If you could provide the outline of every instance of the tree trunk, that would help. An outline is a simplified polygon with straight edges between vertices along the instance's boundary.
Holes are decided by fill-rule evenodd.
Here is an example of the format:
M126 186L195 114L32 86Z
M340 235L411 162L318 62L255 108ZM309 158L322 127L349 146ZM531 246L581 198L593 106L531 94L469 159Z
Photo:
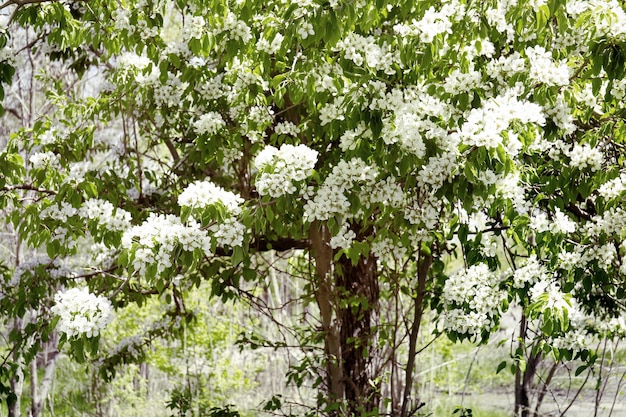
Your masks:
M527 388L524 383L525 379L524 373L518 365L515 376L515 396L514 415L517 417L525 416L529 408L529 401ZM518 350L517 355L523 355L524 343L526 337L527 325L526 317L523 312L520 324L520 329Z
M8 410L8 417L21 417L21 398L23 387L23 370L21 364L17 370L14 378L10 382L11 387L11 391L15 394L16 398L14 403L10 404Z
M345 393L348 415L360 416L378 409L380 398L380 386L376 379L377 375L373 375L372 360L376 358L375 330L372 329L372 320L378 310L379 296L379 291L376 258L371 254L367 257L360 257L355 265L345 256L340 259L341 270L337 275L337 283L341 291L346 291L343 307L340 311L341 321L341 344L343 371L346 380Z
M39 417L42 413L44 406L52 387L56 368L58 352L58 339L55 331L49 341L44 344L41 360L39 362L36 357L31 363L31 417ZM38 371L42 366L44 370L44 374L40 383L38 383Z
M526 365L523 371L518 367L515 377L515 404L514 408L516 417L530 417L533 413L530 406L530 399L532 383L538 366L542 359L540 353L533 354L531 353L527 360ZM518 350L518 355L524 355L524 343L526 338L527 326L526 316L523 312L522 319L520 323L520 334Z
M405 384L404 395L402 400L401 417L407 417L414 414L414 412L422 406L419 401L413 401L412 396L413 384L414 379L413 375L415 364L415 360L417 353L417 339L419 332L424 309L424 300L428 275L433 260L432 255L422 255L418 268L418 281L417 292L414 300L414 318L409 339L409 349L407 365L405 373ZM412 410L408 407L413 403Z
M340 325L336 316L335 299L333 292L333 251L329 244L330 235L325 223L313 222L310 227L311 248L315 261L317 283L315 293L316 301L320 311L322 330L324 337L324 343L326 366L326 378L327 401L329 405L342 402L344 394L344 382L342 363L342 356L340 340ZM329 414L333 417L340 415L336 409Z
M373 370L372 361L376 356L375 332L372 327L373 319L378 311L379 297L379 290L376 258L372 255L360 257L354 265L347 257L343 256L334 269L334 253L329 244L330 235L326 225L314 221L310 229L311 247L316 263L316 272L317 282L315 294L321 317L326 359L327 404L339 404L339 410L329 412L330 416L358 416L377 410L380 402L380 388Z
M18 365L15 375L10 381L11 391L16 395L15 402L9 405L8 410L8 417L20 417L21 413L21 398L24 384L23 375L24 377L23 370L24 365L23 360L20 356L18 348L13 355L13 359ZM13 322L13 329L17 329L21 332L23 329L23 323L22 319L16 317Z

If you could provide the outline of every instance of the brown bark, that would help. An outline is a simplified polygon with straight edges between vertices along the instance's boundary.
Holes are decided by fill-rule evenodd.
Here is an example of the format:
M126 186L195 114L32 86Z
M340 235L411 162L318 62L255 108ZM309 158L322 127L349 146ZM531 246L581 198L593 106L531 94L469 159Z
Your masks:
M409 350L407 366L405 373L405 384L404 395L402 401L401 417L406 417L414 414L414 410L410 410L409 406L412 401L411 397L413 386L413 375L415 364L415 360L417 353L417 339L419 332L424 309L424 300L426 292L426 287L428 275L432 261L432 255L422 255L418 268L418 285L414 303L414 317L409 338ZM414 408L416 410L421 406L418 401L415 401Z
M360 257L355 265L345 257L340 259L341 270L337 278L340 289L346 292L347 304L341 311L341 345L343 357L343 370L346 380L345 393L348 415L357 416L377 410L380 400L380 387L374 382L377 375L373 375L372 359L376 357L375 346L375 331L372 327L372 321L374 314L378 311L379 293L378 277L375 257L371 254L367 257Z
M342 355L340 339L340 324L335 314L333 290L333 270L332 266L333 258L333 251L329 244L330 234L325 224L318 222L313 222L310 227L311 250L315 259L315 264L317 283L315 295L320 312L326 359L326 379L328 395L329 404L340 402L343 398L344 392L344 380L342 368ZM331 415L337 416L339 412L335 411Z
M537 353L538 354L531 354L528 359L524 370L523 371L518 367L515 377L515 404L514 408L516 417L530 417L533 413L530 406L530 397L533 380L537 370L537 368L542 359L541 354ZM519 351L521 352L523 348L523 343L526 338L527 326L526 316L523 313L520 325L520 334Z

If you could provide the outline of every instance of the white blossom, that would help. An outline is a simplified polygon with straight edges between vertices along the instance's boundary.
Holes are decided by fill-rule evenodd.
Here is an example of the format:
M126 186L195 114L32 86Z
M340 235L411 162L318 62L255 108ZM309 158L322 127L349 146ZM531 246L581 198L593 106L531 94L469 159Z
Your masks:
M525 51L530 63L530 70L529 77L538 82L551 86L564 86L569 84L570 70L565 60L558 62L554 61L551 53L541 46L538 45L534 47L528 47Z
M89 199L84 202L82 207L78 210L78 214L82 217L88 220L96 220L108 229L112 231L124 231L131 227L131 217L130 213L120 208L116 208L108 201L100 199Z
M95 337L113 320L113 310L112 305L108 299L104 297L92 294L85 288L72 288L62 292L58 292L55 296L55 304L50 310L59 317L58 330L70 337L84 334L87 337Z
M241 247L243 243L244 234L246 231L246 227L234 218L225 219L224 222L211 226L209 229L218 246Z
M278 149L272 146L266 146L257 156L254 161L254 165L261 173L257 178L255 184L260 195L269 195L274 198L282 196L286 194L292 194L296 192L297 188L294 184L302 181L309 177L317 161L318 152L302 144L295 146L288 144L284 144Z
M505 293L499 289L500 280L495 273L489 270L487 265L481 263L459 271L448 278L445 283L442 295L442 300L444 308L440 320L445 330L470 335L478 335L484 330L490 331L494 328L501 304L505 297Z
M57 155L52 152L48 151L49 152L40 152L34 153L29 157L29 161L32 169L41 169L47 167L56 168L60 167L59 159Z
M204 134L209 135L213 135L220 131L225 125L225 121L219 113L211 111L200 116L200 118L193 123L194 129L196 133L202 135Z
M162 272L171 266L171 259L174 249L178 246L183 250L191 252L198 248L207 255L211 254L211 238L205 231L201 229L199 224L191 222L184 226L178 217L171 215L159 215L153 213L140 225L136 225L124 232L122 239L122 247L129 250L134 248L134 254L132 258L133 270L140 275L145 275L148 266L156 263L158 272Z
M245 201L241 197L216 185L206 179L205 181L197 181L187 186L183 192L178 196L178 204L182 207L184 206L199 209L216 204L221 203L225 208L227 212L233 215L238 215L241 211L241 205Z
M359 158L354 158L349 161L342 160L335 166L313 198L308 200L305 204L304 209L304 216L306 220L311 222L315 220L326 220L335 215L339 215L346 216L350 214L350 204L346 195L349 192L358 184L362 187L366 185L373 186L376 182L379 172L377 167L369 165Z
M528 284L532 285L537 282L542 281L546 281L549 279L550 275L546 267L540 263L535 254L533 254L528 258L524 264L513 271L513 288L523 288Z
M349 223L344 223L337 234L331 237L330 244L331 248L336 249L338 248L345 249L349 248L356 237L356 234L353 230L349 229Z

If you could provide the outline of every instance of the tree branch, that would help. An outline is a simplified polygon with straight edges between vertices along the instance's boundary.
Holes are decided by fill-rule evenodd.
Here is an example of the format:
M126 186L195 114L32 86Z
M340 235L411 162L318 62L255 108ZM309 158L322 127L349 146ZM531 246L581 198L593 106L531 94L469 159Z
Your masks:
M250 244L250 248L258 252L264 252L272 250L280 252L297 249L308 249L311 247L311 243L310 239L304 239L282 238L270 239L263 237L253 240ZM232 250L227 250L223 248L217 248L214 255L221 256L232 256Z
M49 195L56 195L57 193L56 191L45 189L38 188L30 184L18 184L14 185L7 185L0 188L0 191L4 191L7 192L17 190L22 190L35 191L41 193L43 193Z

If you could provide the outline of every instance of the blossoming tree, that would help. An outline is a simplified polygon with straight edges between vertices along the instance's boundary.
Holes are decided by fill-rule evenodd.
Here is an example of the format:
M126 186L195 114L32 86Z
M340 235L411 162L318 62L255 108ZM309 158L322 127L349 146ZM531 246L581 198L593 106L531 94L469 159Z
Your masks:
M438 332L456 340L486 341L511 303L524 309L513 368L516 373L516 413L529 416L529 387L538 361L549 356L558 361L579 358L591 366L595 357L583 336L625 331L618 315L624 306L626 269L624 190L626 13L617 0L357 1L107 1L7 1L0 6L5 13L0 40L0 90L10 98L15 68L34 55L67 68L77 77L96 79L93 87L74 92L63 79L37 75L54 110L34 115L11 138L0 157L0 204L17 236L16 250L3 269L5 279L0 305L5 316L28 320L23 334L13 334L15 347L5 364L21 355L31 359L39 344L56 329L62 333L61 342L80 360L98 355L98 333L110 319L111 310L156 294L167 296L173 316L184 316L184 291L205 280L211 283L215 296L238 299L246 283L263 280L258 254L267 251L301 251L311 266L304 298L315 304L318 326L309 330L322 352L317 413L331 415L413 415L420 406L413 380L420 325L427 309L435 313ZM446 259L461 257L464 266L456 272L446 268ZM121 348L110 366L136 358ZM3 371L2 390L10 396L11 371ZM25 247L41 252L42 257L21 259ZM5 100L6 119L20 112ZM17 33L28 34L28 49ZM597 327L597 319L611 320L608 325Z

